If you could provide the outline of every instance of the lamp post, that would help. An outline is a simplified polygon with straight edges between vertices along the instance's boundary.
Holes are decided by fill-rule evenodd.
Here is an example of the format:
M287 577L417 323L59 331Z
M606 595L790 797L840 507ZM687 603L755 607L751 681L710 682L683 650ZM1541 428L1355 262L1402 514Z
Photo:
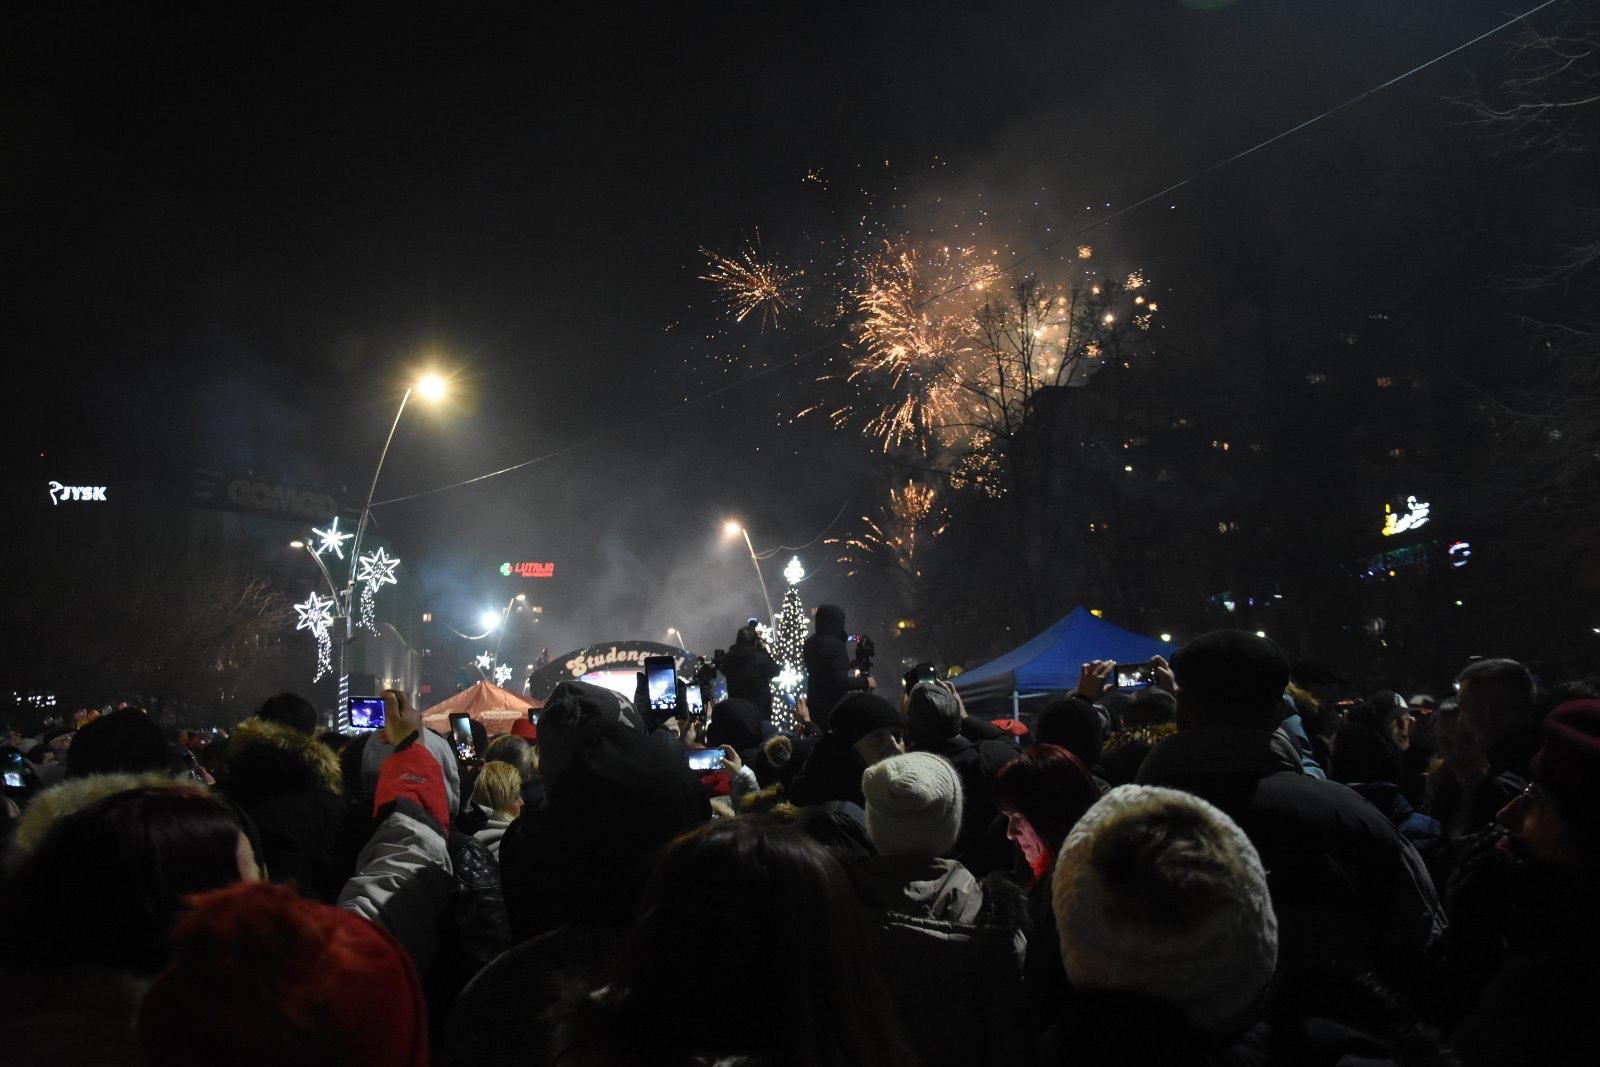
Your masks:
M499 634L495 648L494 658L496 663L500 663L500 653L508 623L509 615L513 605L520 602L525 603L527 598L525 593L518 593L509 599L501 614L499 629Z
M730 519L724 523L723 528L725 537L742 536L760 584L769 625L774 616L763 574L747 530L743 525L735 520Z
M405 390L379 457L364 505L359 517L351 548L343 588L338 587L321 557L323 552L330 550L343 560L343 541L352 539L352 535L339 532L337 514L327 531L314 530L322 542L314 548L304 542L292 542L291 547L298 545L312 554L329 586L337 613L344 619L344 633L339 642L338 678L340 707L335 712L336 719L348 695L347 648L354 640L354 623L353 602L362 542L369 521L372 504L383 467L405 409L414 393L426 401L437 401L447 393L447 381L437 373L429 372L424 374Z

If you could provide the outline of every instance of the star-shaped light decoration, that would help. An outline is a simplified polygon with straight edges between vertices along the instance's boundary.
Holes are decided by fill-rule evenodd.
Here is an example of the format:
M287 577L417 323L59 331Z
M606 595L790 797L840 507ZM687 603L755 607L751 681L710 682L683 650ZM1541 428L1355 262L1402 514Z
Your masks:
M511 668L503 663L494 667L493 671L493 675L496 685L503 687L510 679L513 672Z
M338 516L336 515L326 530L313 528L312 532L317 536L319 543L314 550L315 554L320 556L325 552L331 551L338 559L343 560L343 550L344 542L352 538L352 534L341 532L338 527Z
M331 655L332 642L329 633L334 621L334 599L312 592L306 602L293 605L298 616L296 630L310 630L316 642L317 668L313 679L314 683L332 670Z
M786 566L783 572L783 576L790 585L796 585L805 578L805 570L796 555Z
M488 671L493 667L495 660L493 653L486 650L475 658L476 667L482 671Z
M359 604L359 621L361 626L374 634L378 633L375 616L375 596L378 589L387 584L397 584L398 580L394 573L400 562L398 558L389 556L385 549L381 547L374 552L357 558L356 581L363 583Z

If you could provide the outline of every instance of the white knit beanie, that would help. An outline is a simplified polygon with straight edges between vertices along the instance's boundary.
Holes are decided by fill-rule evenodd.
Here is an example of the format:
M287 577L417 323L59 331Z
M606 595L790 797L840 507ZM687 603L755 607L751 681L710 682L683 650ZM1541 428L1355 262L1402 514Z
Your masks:
M1177 1005L1198 1028L1219 1032L1247 1020L1271 978L1277 959L1277 924L1259 854L1240 828L1225 814L1199 797L1173 789L1127 785L1112 790L1090 808L1070 833L1059 854L1051 888L1065 971L1074 986L1141 993Z
M947 857L962 828L963 793L960 779L948 761L930 753L914 752L890 757L871 765L863 774L862 783L868 836L880 854L894 856Z

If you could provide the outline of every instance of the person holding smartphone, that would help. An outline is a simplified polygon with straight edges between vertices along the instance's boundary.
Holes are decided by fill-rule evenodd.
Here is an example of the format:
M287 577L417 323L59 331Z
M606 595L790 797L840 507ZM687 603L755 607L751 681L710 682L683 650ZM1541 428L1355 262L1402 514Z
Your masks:
M401 690L389 689L381 693L385 706L385 722L383 728L369 737L363 749L361 771L363 788L368 797L376 793L381 768L384 762L406 738L414 734L438 762L442 769L450 813L460 811L460 775L455 753L448 740L423 727L421 711L411 706L405 694Z

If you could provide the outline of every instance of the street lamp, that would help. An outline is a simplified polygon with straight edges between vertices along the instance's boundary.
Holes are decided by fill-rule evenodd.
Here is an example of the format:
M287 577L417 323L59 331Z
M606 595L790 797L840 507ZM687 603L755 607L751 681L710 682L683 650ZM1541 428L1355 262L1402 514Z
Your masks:
M736 536L742 536L760 584L767 615L769 626L774 616L764 578L760 566L759 560L755 552L747 530L743 525L732 519L724 521L723 528L724 536L731 539Z
M345 632L340 642L338 670L341 702L347 694L346 648L354 639L354 623L353 602L362 542L369 519L377 484L400 420L414 391L425 400L435 401L443 398L448 389L446 380L437 373L430 372L423 375L409 386L402 397L379 457L364 505L360 515L350 551L344 587L338 588L321 557L322 550L332 550L343 560L342 541L352 539L352 535L338 532L338 518L336 514L328 531L316 531L323 542L315 548L300 540L291 542L290 548L302 548L312 554L329 586L338 615L342 615L345 622Z
M351 553L351 570L352 580L347 584L346 594L354 586L353 577L356 559L359 555L365 528L369 520L372 502L385 460L404 410L413 393L431 402L443 399L448 389L445 379L433 372L427 372L407 389L402 398L379 458L364 506L358 522ZM347 613L347 637L350 632Z

